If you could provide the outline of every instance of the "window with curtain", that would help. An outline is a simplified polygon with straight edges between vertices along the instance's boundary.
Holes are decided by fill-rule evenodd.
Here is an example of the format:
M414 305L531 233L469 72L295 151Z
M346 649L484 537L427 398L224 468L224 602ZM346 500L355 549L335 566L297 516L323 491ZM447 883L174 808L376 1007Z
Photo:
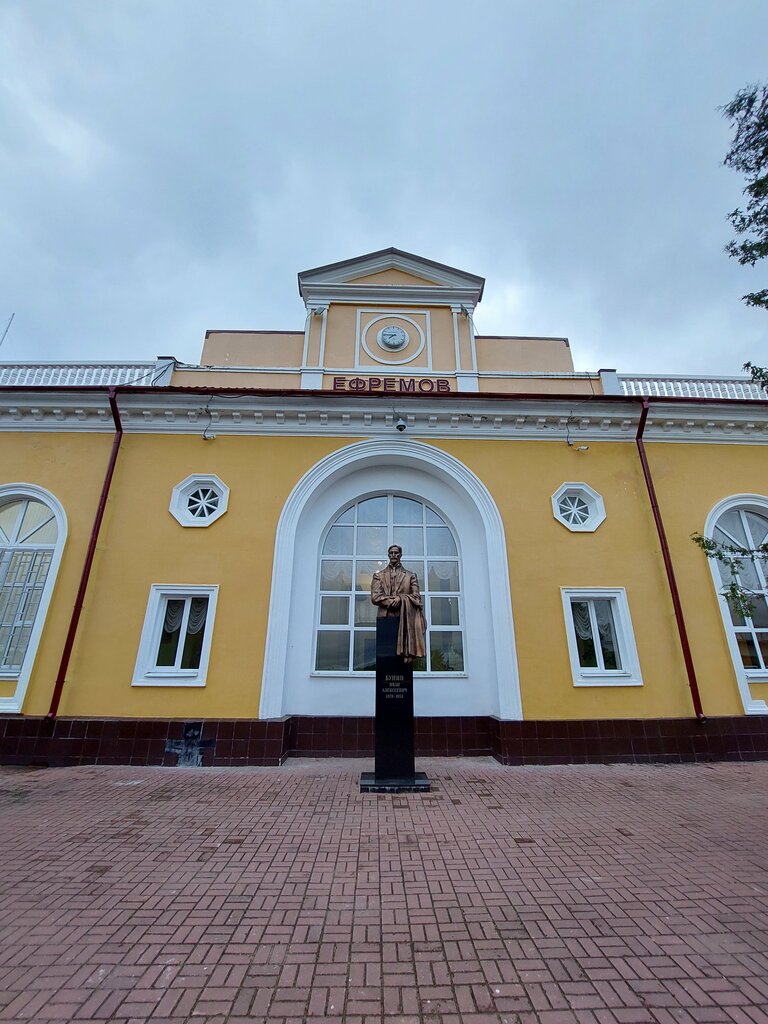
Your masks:
M316 672L362 672L375 670L375 628L377 609L369 600L372 574L387 565L387 547L396 543L403 549L402 564L417 574L428 627L426 657L413 663L416 672L445 673L464 672L464 642L458 547L451 529L439 513L418 499L394 494L382 494L366 498L344 509L333 521L321 545L319 579L319 590L314 667Z
M58 538L58 529L54 513L46 504L36 499L24 497L8 500L0 506L0 675L5 678L18 677L27 652Z
M571 600L571 611L575 633L580 667L607 670L621 669L621 658L617 643L612 601L605 599Z
M132 685L179 686L204 686L206 682L214 617L218 590L218 586L195 586L155 585L151 588Z
M735 579L741 587L752 593L752 609L750 615L745 616L728 605L729 623L733 631L743 667L754 672L765 672L768 668L768 559L757 555L741 559L741 568L734 572L720 561L716 562L723 585L727 587ZM768 510L761 512L743 507L729 509L718 517L712 535L715 541L735 548L754 549L768 541Z
M642 681L625 591L621 588L562 588L566 633L574 685L581 686L610 685L641 685Z

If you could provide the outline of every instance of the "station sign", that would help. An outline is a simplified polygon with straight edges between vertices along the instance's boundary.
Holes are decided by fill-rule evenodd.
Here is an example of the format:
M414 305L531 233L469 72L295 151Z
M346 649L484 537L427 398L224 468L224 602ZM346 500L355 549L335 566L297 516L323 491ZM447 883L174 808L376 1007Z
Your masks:
M358 393L375 392L427 394L443 394L451 392L451 382L448 378L412 377L402 377L356 376L352 377L342 376L333 376L332 390L336 392L349 392Z

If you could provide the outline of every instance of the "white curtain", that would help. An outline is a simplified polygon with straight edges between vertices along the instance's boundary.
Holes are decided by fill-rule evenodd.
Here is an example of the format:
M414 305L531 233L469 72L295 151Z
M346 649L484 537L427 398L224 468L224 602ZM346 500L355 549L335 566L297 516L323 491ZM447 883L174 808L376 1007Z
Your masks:
M588 604L584 602L572 602L572 609L574 624L578 637L583 640L593 640Z
M597 622L601 645L604 653L609 651L615 654L615 638L612 615L609 601L599 600L594 602Z
M187 628L187 634L197 634L203 629L206 620L208 601L208 597L199 597L191 599L191 605Z
M176 632L180 629L184 608L184 600L168 600L166 604L166 611L163 626L163 631L168 634L172 634Z

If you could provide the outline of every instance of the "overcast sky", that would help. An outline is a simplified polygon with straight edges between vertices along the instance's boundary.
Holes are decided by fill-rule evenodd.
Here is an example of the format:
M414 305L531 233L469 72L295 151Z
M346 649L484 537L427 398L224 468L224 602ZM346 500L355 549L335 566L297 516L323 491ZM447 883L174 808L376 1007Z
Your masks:
M0 329L16 313L0 355L1 360L151 359L162 353L197 362L207 328L302 329L305 314L296 286L296 272L393 245L486 277L485 297L475 317L479 333L569 336L578 370L612 366L626 372L738 373L745 359L767 363L768 313L743 306L741 294L767 285L768 267L741 268L721 251L730 234L725 215L740 202L741 177L721 166L730 132L716 109L746 83L768 79L768 4L763 0L375 0L0 0Z

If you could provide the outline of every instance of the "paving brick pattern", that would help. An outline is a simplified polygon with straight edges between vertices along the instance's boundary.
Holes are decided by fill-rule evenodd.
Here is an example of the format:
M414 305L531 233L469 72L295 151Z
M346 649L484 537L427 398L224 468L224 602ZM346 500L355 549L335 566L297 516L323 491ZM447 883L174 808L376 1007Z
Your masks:
M0 770L0 1021L238 1024L267 1021L294 1024L760 1024L768 1023L768 764L558 766L509 768L478 758L420 761L435 781L430 795L359 795L357 777L371 762L295 761L280 768L204 768L90 767Z

